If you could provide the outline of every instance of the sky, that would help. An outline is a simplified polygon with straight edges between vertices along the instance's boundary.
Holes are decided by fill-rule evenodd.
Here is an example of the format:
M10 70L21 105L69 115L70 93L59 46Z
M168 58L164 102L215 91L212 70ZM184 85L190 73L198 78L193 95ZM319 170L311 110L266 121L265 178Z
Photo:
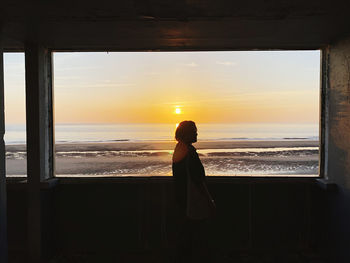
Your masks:
M183 120L193 120L199 123L319 123L320 51L233 51L231 52L144 52L54 53L54 110L56 123L177 123ZM13 124L25 123L24 53L6 53L4 57L5 87L5 109L6 123Z

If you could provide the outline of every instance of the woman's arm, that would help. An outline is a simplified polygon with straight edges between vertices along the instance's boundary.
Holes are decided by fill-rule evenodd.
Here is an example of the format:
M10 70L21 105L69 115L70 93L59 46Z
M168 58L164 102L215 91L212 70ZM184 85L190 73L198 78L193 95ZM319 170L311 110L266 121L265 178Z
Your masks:
M203 181L201 184L200 189L202 189L201 191L206 195L209 201L209 203L214 213L216 209L216 205L215 202L210 193L208 190L206 183Z

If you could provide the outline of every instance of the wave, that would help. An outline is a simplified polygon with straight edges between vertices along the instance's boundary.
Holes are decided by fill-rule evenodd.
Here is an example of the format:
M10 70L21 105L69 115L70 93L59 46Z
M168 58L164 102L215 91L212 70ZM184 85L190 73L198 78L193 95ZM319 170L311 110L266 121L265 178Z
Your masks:
M214 157L279 157L298 156L313 155L317 155L319 151L317 150L301 150L297 151L291 150L293 151L280 151L260 152L220 152L208 153L207 156Z
M141 151L74 151L56 152L56 157L71 157L75 158L92 157L154 157L167 156L172 155L173 151L167 150L155 150L145 151L139 150Z
M211 139L209 140L220 141L242 141L240 140L247 141L264 141L289 140L315 140L317 141L319 139L318 136L309 136L307 137L235 137L223 138ZM206 139L201 139L204 140Z
M204 138L198 139L199 143L201 141L239 141L289 141L293 140L298 141L317 141L319 140L318 136L310 136L308 137L271 137L267 138L251 137L252 138L245 137L241 137L219 138ZM82 139L76 140L56 140L55 143L58 144L64 144L85 143L102 143L125 142L170 142L175 140L173 139L156 139L152 138L148 139L133 139L123 138L121 139L117 139L95 140ZM26 144L26 140L6 140L5 143L7 145L19 145Z
M201 149L197 150L199 156L206 157L260 157L303 156L317 155L319 152L319 147L274 147L270 148L246 148L224 149ZM60 158L84 158L105 157L109 158L120 157L167 157L172 156L174 150L94 150L88 151L56 151L56 157ZM6 152L6 159L26 159L26 152L22 151L10 151Z

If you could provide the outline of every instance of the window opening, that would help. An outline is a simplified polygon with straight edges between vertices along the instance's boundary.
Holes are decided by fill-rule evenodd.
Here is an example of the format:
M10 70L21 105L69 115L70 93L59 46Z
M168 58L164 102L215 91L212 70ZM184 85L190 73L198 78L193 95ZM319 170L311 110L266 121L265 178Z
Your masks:
M198 128L198 141L195 145L208 175L229 176L318 176L319 129L320 51L312 51L259 51L213 52L144 52L54 53L56 172L56 176L171 176L171 157L175 145L174 134L176 126L181 120L194 120Z
M25 70L24 53L4 53L4 89L5 111L5 135L4 137L6 149L6 176L11 177L22 177L27 175L26 140L26 126L25 93Z

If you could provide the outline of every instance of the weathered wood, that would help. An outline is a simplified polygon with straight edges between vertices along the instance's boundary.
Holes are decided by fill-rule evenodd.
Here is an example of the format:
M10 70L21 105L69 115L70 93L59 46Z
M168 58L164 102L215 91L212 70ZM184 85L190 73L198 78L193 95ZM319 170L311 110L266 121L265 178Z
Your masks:
M43 234L42 209L42 205L41 182L53 177L54 173L53 138L52 90L52 80L51 51L37 45L27 45L25 52L26 86L26 116L27 138L27 165L28 187L28 250L31 261L36 262L42 258L43 253L42 248L43 242L42 238Z
M334 44L329 47L328 56L328 80L326 81L327 87L327 94L326 105L328 122L326 126L327 128L325 135L328 136L325 151L327 163L326 177L331 183L335 183L347 190L350 191L350 109L350 37Z
M51 53L46 49L36 46L31 46L26 48L25 54L26 70L26 102L27 138L27 161L28 182L31 183L40 183L39 182L53 177L53 127L52 108Z
M80 1L73 5L56 0L47 1L44 5L39 1L35 2L22 0L17 0L15 5L10 1L3 1L0 12L6 35L5 47L11 50L23 48L23 43L28 40L37 41L57 50L93 50L97 51L112 50L120 51L161 50L165 51L198 50L276 49L313 49L323 47L340 37L349 34L348 17L348 1L338 1L335 5L323 0L293 1L265 1L254 0L244 1L186 1L165 0L161 1L145 1L141 0L97 1L90 0Z
M329 127L329 93L328 95L329 89L329 48L324 48L321 53L321 65L320 84L321 82L320 89L320 127L319 132L320 144L319 167L319 175L325 179L329 178L328 177L328 161Z
M7 263L7 203L6 182L5 155L4 132L5 134L4 107L4 81L3 58L3 53L0 49L0 262Z

